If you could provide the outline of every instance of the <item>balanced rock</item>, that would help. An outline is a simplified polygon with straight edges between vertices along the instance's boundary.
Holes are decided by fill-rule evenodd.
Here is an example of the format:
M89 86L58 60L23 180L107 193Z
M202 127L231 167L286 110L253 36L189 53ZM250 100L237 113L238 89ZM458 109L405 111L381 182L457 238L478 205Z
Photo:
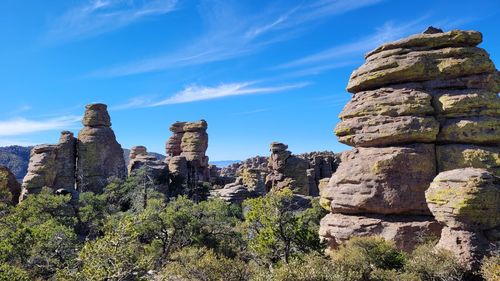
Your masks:
M173 134L166 143L167 163L169 163L170 169L173 172L186 179L194 181L204 181L208 182L210 179L210 174L208 160L209 160L205 153L208 147L208 135L206 131L208 126L206 120L202 120L195 122L176 122L170 126L170 130ZM185 158L186 164L186 168L183 166L178 166L184 161L177 157L181 157ZM176 162L171 165L170 161Z
M240 204L246 199L253 198L259 196L259 193L249 189L248 187L243 184L243 178L237 178L235 182L225 185L224 188L212 191L212 196L217 197L229 203L233 203Z
M21 193L21 185L17 181L14 174L6 167L0 165L0 203L11 205L15 205L19 202L19 198Z
M312 190L318 189L316 187L311 185L311 172L307 173L310 168L309 161L306 160L293 155L290 151L287 150L288 146L282 143L274 142L270 145L271 157L270 155L268 167L272 171L266 178L266 185L268 190L280 190L288 188L297 194L306 195L310 195Z
M435 218L445 226L442 231L440 239L436 247L447 249L454 253L462 264L472 270L478 269L484 256L500 249L500 237L488 234L500 230L500 178L483 169L470 168L452 170L440 173L434 180L426 192L426 196L429 207Z
M402 226L401 222L427 222L418 226L425 230L436 224L432 215L447 227L463 221L455 217L443 221L446 212L452 213L462 209L448 206L460 201L450 198L450 202L441 205L426 201L425 193L432 181L435 186L446 174L442 173L434 180L437 173L460 168L484 168L491 176L498 174L499 164L500 124L500 75L486 51L476 46L482 42L481 32L456 30L444 32L436 28L429 28L425 32L394 42L384 44L367 54L365 63L352 73L346 90L354 94L339 116L341 120L335 129L338 141L356 147L343 155L341 164L327 186L322 188L320 203L332 212L321 225L320 233L324 239L337 241L328 245L333 248L350 236L381 235L389 239L396 240L397 229ZM472 196L477 199L482 198L487 206L500 205L496 195L488 199L473 192L481 188L472 189L457 196L457 198ZM454 184L464 184L469 187L483 177L465 171L461 178L456 178ZM494 229L484 229L484 237L498 237ZM482 228L477 225L472 228L458 230L475 232ZM471 237L468 241L478 241L482 240ZM332 217L338 218L342 223L333 221ZM446 230L450 237L453 232Z
M86 106L84 118L82 122L84 126L79 132L77 149L78 153L77 164L77 182L78 192L91 191L96 193L100 193L108 183L109 179L113 177L121 179L125 178L127 174L127 170L123 156L123 150L117 141L114 132L110 127L111 123L107 110L107 106L103 104L92 104Z

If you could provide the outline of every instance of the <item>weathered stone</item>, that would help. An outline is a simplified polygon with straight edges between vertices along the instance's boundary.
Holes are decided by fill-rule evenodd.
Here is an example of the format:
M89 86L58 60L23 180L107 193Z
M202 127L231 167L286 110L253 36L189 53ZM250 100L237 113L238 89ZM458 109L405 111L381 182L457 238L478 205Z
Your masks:
M436 145L436 153L438 168L439 172L447 171L455 169L471 167L476 168L481 168L486 169L498 176L500 176L500 147L496 146L481 146L465 144L452 144L448 145Z
M495 176L486 170L473 168L464 168L443 172L437 175L425 193L426 198L429 208L437 220L452 228L481 230L491 229L500 225L500 178Z
M181 156L187 160L186 169L183 168L179 170L178 167L172 167L181 172L186 172L183 175L185 180L190 180L194 182L199 181L210 182L210 171L208 167L208 158L205 154L208 147L208 134L205 132L208 126L206 120L201 120L196 122L177 122L171 125L170 129L173 133L173 134L166 143L167 155L170 156L169 159L174 159L174 157ZM188 174L193 176L187 177ZM176 162L180 160L172 160ZM173 166L178 165L174 163Z
M430 214L423 194L436 174L434 145L428 144L415 144L398 147L370 148L356 148L342 154L342 161L336 172L332 177L326 191L322 192L322 196L331 202L331 211L347 214L361 214L365 213L386 214Z
M401 88L381 88L374 90L355 93L343 109L339 116L343 120L350 118L367 116L382 115L394 117L403 116L426 116L435 114L431 103L432 95L424 91L420 90Z
M420 34L416 34L394 42L384 44L367 54L366 58L378 53L384 51L402 48L406 48L422 50L429 50L448 47L472 47L476 46L482 42L482 33L475 31L471 31L453 30L448 32L425 32Z
M470 75L496 72L495 68L487 53L482 49L474 47L458 47L454 48L449 48L425 50L423 51L404 48L391 49L374 53L368 56L365 64L353 72L350 78L347 90L354 93L360 91L373 89L393 84L438 79L450 79Z
M436 247L450 251L454 254L460 264L472 271L478 270L481 264L483 257L489 253L493 253L495 246L483 236L483 234L477 231L459 229L455 229L445 226L441 233L441 237Z
M489 145L488 144L496 145L500 143L500 118L490 117L470 117L464 118L446 119L440 122L441 124L441 128L437 137L437 140L442 143L458 143L481 144Z
M175 157L171 157L168 161L168 165L169 171L170 171L175 174L185 177L189 176L188 175L187 161L185 157L181 156L173 156Z
M8 204L11 205L15 205L19 202L19 198L21 193L21 185L17 181L14 174L6 167L0 165L0 203Z
M23 180L22 188L21 201L29 194L35 194L41 191L43 187L53 187L57 173L56 170L56 162L55 164L57 145L37 145L31 151L30 156L30 160L27 173Z
M433 102L436 112L439 117L453 118L460 117L489 116L496 117L500 117L500 98L497 93L483 90L471 89L466 90L443 90L434 92L434 97Z
M227 202L241 204L245 199L253 198L259 196L259 193L248 189L243 183L243 180L239 177L236 182L228 184L223 188L212 191L212 196L218 197Z
M332 190L327 188L330 180L330 178L325 178L320 180L318 186L320 198L319 201L320 204L325 210L330 211L331 209L331 201L332 195L327 193Z
M309 161L292 155L290 151L286 150L288 146L284 144L274 142L270 145L271 157L270 155L268 167L272 172L266 176L266 185L268 190L281 190L287 188L297 194L310 195L310 190L314 188L310 186L310 177L307 172L310 168Z
M75 189L75 185L76 181L75 177L76 169L76 149L77 141L75 137L74 139L73 133L64 130L61 134L58 145L57 145L55 162L56 168L56 174L52 188L56 190L61 188L68 189Z
M123 156L123 150L117 141L114 132L109 126L110 122L105 121L109 118L105 105L99 104L94 105L88 105L85 115L90 117L84 119L83 123L85 127L81 129L78 135L78 140L77 149L78 153L77 162L77 190L81 192L90 191L97 193L101 193L107 184L110 178L115 178L124 179L127 174L127 170Z
M367 216L361 215L352 215L334 214L330 213L321 220L319 233L322 240L326 241L328 249L334 249L352 237L380 236L387 240L394 241L397 248L410 252L418 244L423 242L427 237L440 235L441 229L441 225L430 216L401 216L371 215Z
M107 110L107 105L98 103L96 104L91 104L87 105L84 116L82 120L82 125L90 127L110 127L111 125L110 117Z
M435 141L439 130L439 123L432 117L425 117L405 116L393 117L380 115L378 116L369 116L357 117L344 120L338 123L335 129L335 133L341 143L353 146L371 147L376 146L382 146L411 143L414 142L431 142Z

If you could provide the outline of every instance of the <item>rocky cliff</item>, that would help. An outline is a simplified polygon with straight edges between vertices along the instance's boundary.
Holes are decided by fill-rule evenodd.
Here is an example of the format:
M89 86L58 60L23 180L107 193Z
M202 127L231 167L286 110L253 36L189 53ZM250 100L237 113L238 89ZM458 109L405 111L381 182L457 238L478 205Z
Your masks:
M341 163L322 194L322 203L330 206L330 213L321 222L320 236L327 241L329 248L334 248L350 237L376 235L395 241L400 249L411 250L421 237L428 235L441 236L438 246L453 250L457 254L461 252L458 248L475 248L484 255L485 243L498 243L498 235L486 235L499 227L500 205L498 178L500 163L500 100L498 96L500 76L485 50L477 47L483 39L480 32L455 30L446 32L431 28L425 32L398 41L385 44L367 54L365 63L352 73L346 90L354 94L339 116L341 120L334 130L339 141L355 148L343 154ZM468 223L458 225L455 213L462 213ZM482 223L481 216L494 217L486 223ZM451 210L454 215L444 218L443 214ZM483 211L478 207L484 198ZM468 170L469 166L483 170ZM482 255L475 255L474 259L479 260Z

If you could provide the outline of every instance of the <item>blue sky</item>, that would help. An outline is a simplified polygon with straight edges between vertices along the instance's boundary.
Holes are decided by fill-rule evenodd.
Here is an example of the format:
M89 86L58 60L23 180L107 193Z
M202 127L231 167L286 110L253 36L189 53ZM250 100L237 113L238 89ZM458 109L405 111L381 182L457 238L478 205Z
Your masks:
M349 147L339 144L333 134L338 114L350 97L345 89L350 73L363 62L363 54L381 43L423 31L430 24L445 29L474 29L483 32L484 42L481 46L489 52L494 62L500 63L500 1L492 0L461 1L331 0L303 1L160 0L140 1L129 0L45 1L2 0L0 4L0 105L0 145L56 143L62 128L78 133L85 103L100 102L108 104L115 134L124 148L143 144L151 151L164 153L164 144L170 135L167 127L175 121L207 120L209 127L209 155L212 160L242 159L259 154L267 156L269 143L276 141L286 142L294 153L321 150L343 151Z

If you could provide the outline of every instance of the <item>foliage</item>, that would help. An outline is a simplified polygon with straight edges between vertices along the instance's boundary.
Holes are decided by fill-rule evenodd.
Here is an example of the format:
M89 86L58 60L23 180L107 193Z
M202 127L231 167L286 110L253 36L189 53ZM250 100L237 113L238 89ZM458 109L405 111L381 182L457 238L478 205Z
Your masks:
M0 147L0 166L4 166L8 168L15 176L17 180L22 180L26 174L29 162L30 152L33 147L11 146L5 147Z
M486 257L483 261L481 268L481 274L483 278L487 281L495 281L500 280L500 256L496 255L491 257Z
M224 280L239 281L249 280L249 270L246 264L241 260L237 258L231 259L221 255L217 254L212 250L205 248L197 248L187 247L173 254L172 260L164 267L158 279L163 281L174 280L187 280L214 281Z
M250 251L253 253L254 257L262 260L262 262L270 264L282 260L288 264L291 257L297 255L313 251L320 252L322 247L318 237L319 221L324 214L322 209L317 201L313 201L313 208L303 211L298 211L291 191L287 189L283 191L277 192L271 192L264 197L247 200L244 205L245 211L245 222L244 226L246 237Z
M0 264L0 281L14 281L12 280L21 281L29 281L31 280L28 273L22 269L18 267L13 266L6 264Z
M397 250L393 243L378 237L368 237L362 238L358 237L354 237L331 254L336 269L343 278L343 280L370 280L372 274L374 270L399 270L403 268L406 260L406 256L404 252Z
M418 276L424 281L453 281L464 280L465 269L460 265L452 254L452 253L445 250L434 248L435 242L428 242L418 246L413 252L405 266L405 270Z

